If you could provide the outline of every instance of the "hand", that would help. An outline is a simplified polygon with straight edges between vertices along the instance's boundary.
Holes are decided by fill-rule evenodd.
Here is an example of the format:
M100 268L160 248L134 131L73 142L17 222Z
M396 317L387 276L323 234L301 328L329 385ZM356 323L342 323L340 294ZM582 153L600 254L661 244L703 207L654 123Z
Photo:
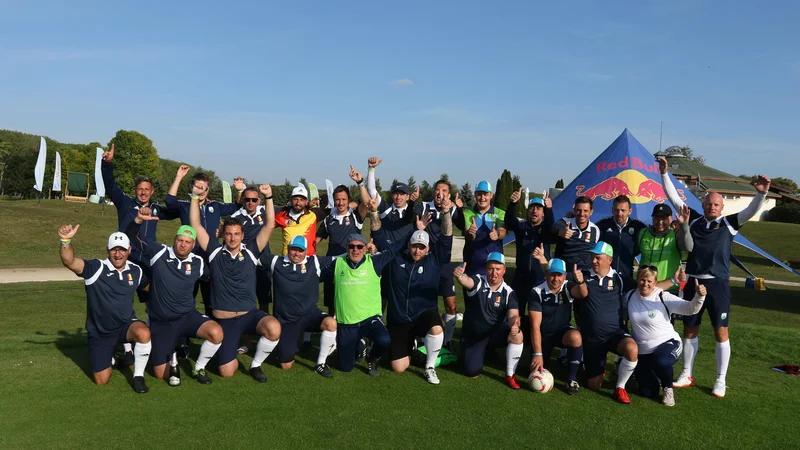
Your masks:
M680 209L678 214L676 214L676 221L681 225L689 223L690 215L691 211L689 207L687 207L689 206L684 204Z
M534 250L532 253L533 258L538 260L542 263L546 263L547 261L544 254L544 248L543 243L539 243L541 244L536 248Z
M115 150L115 146L112 142L110 149L103 152L102 157L103 162L109 163L113 161L114 154Z
M241 192L242 191L246 188L246 186L242 177L237 177L235 178L234 179L234 186L237 190Z
M552 209L552 200L549 196L549 192L545 192L544 197L545 208Z
M318 196L310 201L310 206L311 208L315 208L319 206L319 204L320 200ZM330 207L331 206L328 206L328 210Z
M574 211L568 211L565 215L566 218L574 218L575 216L575 215Z
M373 255L377 253L377 248L373 241L372 237L366 247L366 251L370 253L370 255Z
M700 284L698 279L695 278L695 283L696 293L701 296L706 296L707 294L707 290L705 286Z
M519 188L519 190L512 193L510 197L510 202L512 203L516 203L520 200L522 193L522 188Z
M419 186L417 186L415 192L411 193L409 197L409 200L412 201L416 201L419 197L420 193L420 189Z
M421 217L416 217L416 228L419 230L425 230L427 227L432 221L432 214L429 212Z
M567 240L571 239L574 233L572 229L568 227L567 228L560 230L558 233L559 236L564 239Z
M511 336L515 336L519 334L520 332L520 321L519 317L516 317L514 323L511 325L510 330L510 334Z
M58 232L59 238L67 240L71 240L77 232L80 226L81 225L77 224L73 227L72 225L64 225L59 228Z
M455 193L455 198L454 203L457 208L462 209L464 205L463 206L463 202L460 197L458 192Z
M573 279L575 283L580 284L584 282L583 272L578 269L577 265L573 265Z
M469 228L467 230L468 235L473 239L476 237L477 229L477 228L474 216L471 219L471 224Z
M178 169L177 174L177 178L183 179L190 171L190 166L186 165L181 165Z
M370 157L368 160L368 168L374 168L381 164L382 163L382 159L378 159L377 157Z
M753 185L759 193L768 193L771 181L768 177L762 175L758 175L757 180L753 184Z
M377 213L381 198L379 193L377 191L374 198L370 198L368 205L370 211L374 213Z
M534 356L532 359L530 368L531 372L541 372L543 368L543 357L541 356Z
M492 228L488 236L490 240L495 241L497 241L499 238L499 234L496 229L496 226L493 222L492 227Z
M464 275L466 268L466 262L465 262L460 265L454 268L454 269L453 273L454 277L458 278Z
M679 231L680 227L680 223L679 223L676 221L672 221L669 226L673 231L677 233Z
M156 216L154 216L153 217L151 208L147 207L141 207L138 211L137 219L141 220L142 221L156 221L160 219Z
M668 161L663 157L659 157L658 160L660 173L662 174L666 174L668 170Z
M261 184L263 185L259 185L259 192L267 198L271 197L273 195L271 185L267 184Z
M442 203L442 208L443 214L449 214L453 206L453 202L451 201L449 197L445 197Z
M680 284L681 283L685 283L688 279L684 270L682 266L680 266L673 276L676 281Z
M352 180L358 184L362 183L363 179L363 178L358 170L356 169L351 165L350 166L350 170L349 175Z

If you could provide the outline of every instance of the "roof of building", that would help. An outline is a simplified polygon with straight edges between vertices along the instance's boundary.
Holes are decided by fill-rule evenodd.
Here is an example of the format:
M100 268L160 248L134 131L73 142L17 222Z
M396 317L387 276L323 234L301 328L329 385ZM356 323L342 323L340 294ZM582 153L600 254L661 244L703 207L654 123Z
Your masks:
M676 178L683 180L697 181L699 185L698 191L704 192L711 191L727 194L749 195L754 196L757 192L755 188L750 184L750 180L741 178L733 175L693 161L686 157L678 155L666 155L662 153L655 155L667 157L669 165L669 169ZM771 197L776 195L772 194Z

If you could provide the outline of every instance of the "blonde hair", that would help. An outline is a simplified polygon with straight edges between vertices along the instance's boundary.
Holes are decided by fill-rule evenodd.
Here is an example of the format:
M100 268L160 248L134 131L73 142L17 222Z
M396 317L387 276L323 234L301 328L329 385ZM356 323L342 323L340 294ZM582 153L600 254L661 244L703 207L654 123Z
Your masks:
M653 270L651 267L643 266L639 268L639 270L637 274L637 281L642 279L643 278L648 278L652 276L655 280L658 280L658 274L657 270Z

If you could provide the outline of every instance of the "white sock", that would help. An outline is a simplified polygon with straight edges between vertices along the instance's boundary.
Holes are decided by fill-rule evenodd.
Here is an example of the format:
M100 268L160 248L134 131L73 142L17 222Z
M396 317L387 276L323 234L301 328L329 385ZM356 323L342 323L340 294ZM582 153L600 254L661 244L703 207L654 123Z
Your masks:
M453 315L445 313L444 320L445 329L444 332L444 344L449 343L452 339L454 334L456 322L456 315Z
M620 363L618 374L618 380L616 386L618 388L624 388L627 382L633 373L638 361L634 362L629 361L625 358L623 358Z
M146 366L149 359L150 353L152 348L151 341L149 341L143 344L138 342L135 346L134 361L134 377L143 376L145 371Z
M327 358L332 351L335 346L336 340L336 331L323 331L320 338L320 349L316 364L318 365L326 363Z
M272 341L267 339L266 337L262 336L259 340L257 344L256 350L250 368L260 367L262 364L268 357L275 348L279 341Z
M506 376L511 376L515 374L521 355L523 351L523 344L516 344L508 343L506 350Z
M686 372L688 376L692 376L694 358L699 350L699 345L698 338L696 337L691 339L687 338L683 338L683 371Z
M731 353L730 341L728 340L724 342L717 342L715 354L716 354L717 374L718 379L726 380L725 379L730 359Z
M304 332L303 335L303 342L310 342L312 333L310 332Z
M130 343L123 343L124 353L132 352L132 344Z
M173 352L172 354L171 367L177 367L178 365L178 361L176 352Z
M426 361L425 368L434 368L436 359L439 355L439 353L443 345L444 339L444 335L445 334L441 333L437 335L427 334L424 338L424 344L426 348Z
M199 354L196 361L194 370L198 371L205 368L209 360L215 355L219 348L220 348L221 344L214 344L207 340L201 345Z

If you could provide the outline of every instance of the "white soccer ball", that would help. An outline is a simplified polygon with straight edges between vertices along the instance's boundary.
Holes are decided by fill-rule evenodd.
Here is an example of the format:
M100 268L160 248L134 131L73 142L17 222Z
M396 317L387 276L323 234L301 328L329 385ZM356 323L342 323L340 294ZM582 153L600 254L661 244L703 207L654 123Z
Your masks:
M548 370L542 368L542 372L531 372L528 378L528 383L530 387L534 392L541 393L547 393L553 388L554 384L554 379L552 375Z

